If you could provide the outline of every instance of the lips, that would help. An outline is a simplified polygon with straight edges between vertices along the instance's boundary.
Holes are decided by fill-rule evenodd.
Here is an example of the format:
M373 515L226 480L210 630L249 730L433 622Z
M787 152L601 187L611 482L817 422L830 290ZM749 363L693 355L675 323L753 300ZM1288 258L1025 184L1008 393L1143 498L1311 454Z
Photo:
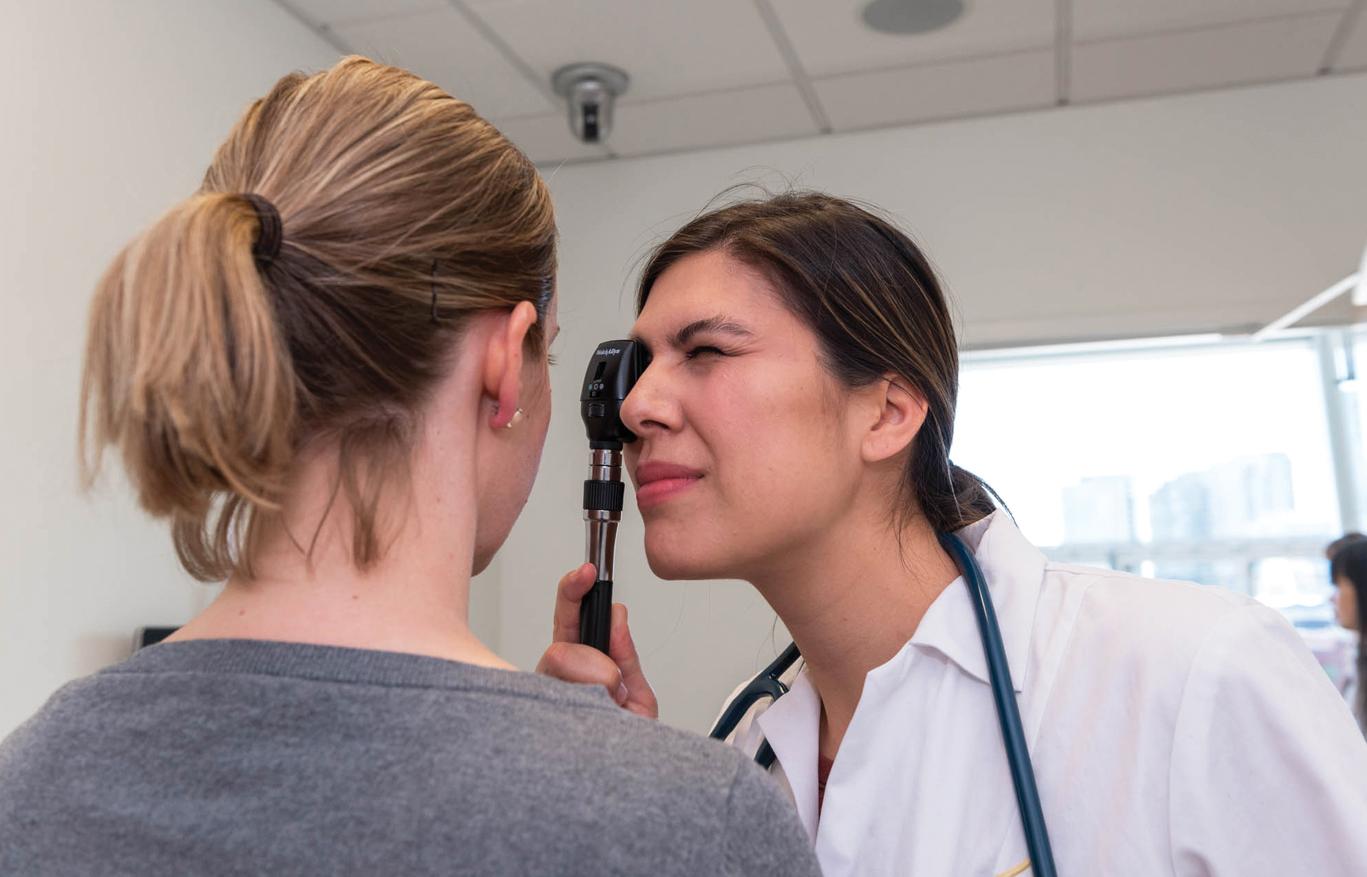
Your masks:
M635 472L637 506L643 510L664 502L691 488L702 478L702 473L695 469L673 463L651 461L639 465Z

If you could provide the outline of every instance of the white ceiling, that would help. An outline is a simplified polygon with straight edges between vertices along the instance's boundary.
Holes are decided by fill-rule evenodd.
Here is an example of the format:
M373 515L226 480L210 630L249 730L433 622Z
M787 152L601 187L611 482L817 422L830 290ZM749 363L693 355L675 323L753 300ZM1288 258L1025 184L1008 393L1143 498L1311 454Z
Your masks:
M411 69L472 104L539 163L631 156L961 117L1367 70L1367 0L965 0L966 13L950 26L927 35L890 36L867 29L859 14L868 0L276 0L344 52L358 52ZM570 135L562 102L550 90L554 69L578 61L605 61L629 72L631 86L617 106L615 127L606 145L585 146Z

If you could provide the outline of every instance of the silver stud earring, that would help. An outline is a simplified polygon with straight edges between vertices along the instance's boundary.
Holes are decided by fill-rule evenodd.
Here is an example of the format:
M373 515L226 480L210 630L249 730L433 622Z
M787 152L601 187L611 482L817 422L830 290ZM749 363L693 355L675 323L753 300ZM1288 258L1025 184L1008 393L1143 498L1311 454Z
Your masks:
M505 429L511 429L517 424L521 422L525 416L524 409L518 408L510 420L504 426ZM500 405L494 402L494 414L497 415L500 410Z

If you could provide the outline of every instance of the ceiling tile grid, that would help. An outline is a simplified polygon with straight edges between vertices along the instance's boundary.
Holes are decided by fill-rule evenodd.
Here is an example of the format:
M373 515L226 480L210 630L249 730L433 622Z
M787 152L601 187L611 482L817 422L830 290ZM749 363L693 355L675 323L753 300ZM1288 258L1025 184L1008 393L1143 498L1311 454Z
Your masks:
M1367 69L1367 0L966 0L963 15L944 28L921 34L889 35L868 28L861 14L871 0L276 0L344 51L357 51L413 70L473 104L540 164L659 153L987 114L1042 109L1061 102L1084 103L1219 88ZM623 68L632 81L617 105L615 127L606 145L581 144L569 133L566 109L548 85L553 71L566 63L597 60Z
M504 40L510 48L548 82L556 69L570 62L595 61L614 65L628 72L632 80L621 103L788 81L788 71L754 4L740 0L635 0L465 0L465 6Z
M441 8L446 5L445 0L287 0L286 5L313 25L324 27L339 24L398 16Z
M546 114L558 109L544 91L540 90L481 35L471 29L464 18L448 5L436 9L355 23L334 25L330 29L348 49L412 70L437 84L454 96L471 103L480 114L495 120L503 116Z
M628 156L711 146L722 146L818 134L817 127L798 89L793 84L781 84L634 104L623 104L618 107L614 131L610 137L610 148L619 155Z
M1342 13L1350 4L1350 0L1072 0L1072 35L1075 40L1084 41L1144 35L1329 11Z
M1310 76L1316 74L1340 16L1332 13L1263 20L1251 23L1169 32L1160 35L1077 44L1071 52L1071 96L1078 102L1150 95Z
M1338 56L1334 70L1347 72L1367 70L1367 11L1358 8L1355 19L1349 22L1350 28Z
M850 130L1050 106L1055 100L1055 56L1051 49L819 79L812 84L835 131Z
M964 16L944 29L925 34L893 35L875 32L862 22L861 13L864 3L847 0L769 0L809 75L816 77L865 70L1051 47L1055 37L1055 0L982 0L966 3Z

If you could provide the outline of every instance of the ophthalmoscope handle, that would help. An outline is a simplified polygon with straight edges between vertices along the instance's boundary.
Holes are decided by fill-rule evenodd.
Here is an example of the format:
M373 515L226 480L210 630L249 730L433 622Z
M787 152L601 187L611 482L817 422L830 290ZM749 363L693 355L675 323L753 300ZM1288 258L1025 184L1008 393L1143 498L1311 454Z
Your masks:
M582 600L580 610L580 642L593 647L606 654L609 650L611 621L612 591L613 585L612 581L598 579Z
M609 648L613 594L613 571L616 533L624 500L624 486L621 480L621 450L593 449L589 477L584 483L584 510L586 525L586 559L596 567L596 582L582 600L580 610L580 642L594 647L606 654Z

